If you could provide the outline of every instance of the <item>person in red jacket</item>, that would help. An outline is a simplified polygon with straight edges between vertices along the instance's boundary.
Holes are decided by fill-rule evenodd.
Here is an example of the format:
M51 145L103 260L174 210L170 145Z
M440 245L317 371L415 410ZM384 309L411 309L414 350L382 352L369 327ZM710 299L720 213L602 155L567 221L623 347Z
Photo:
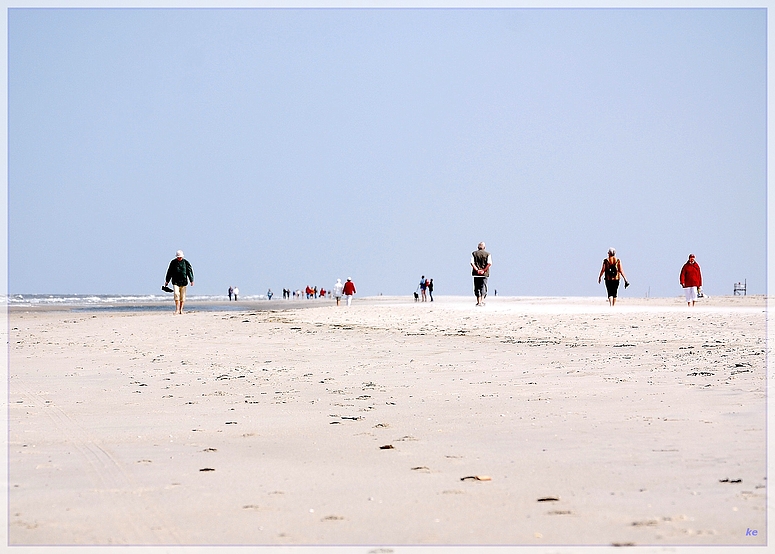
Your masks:
M690 254L687 261L682 268L680 275L680 283L684 290L688 306L692 307L695 303L702 285L702 278L699 264L696 263L694 254Z
M349 306L351 305L352 296L356 293L356 288L351 278L348 277L346 282L343 288L343 293L346 299L346 305Z

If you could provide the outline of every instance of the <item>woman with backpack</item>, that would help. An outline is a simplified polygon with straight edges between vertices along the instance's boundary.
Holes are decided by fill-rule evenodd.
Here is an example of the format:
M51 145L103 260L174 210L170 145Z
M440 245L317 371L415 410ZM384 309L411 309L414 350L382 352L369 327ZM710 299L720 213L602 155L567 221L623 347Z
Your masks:
M608 257L603 260L603 264L598 279L599 284L605 274L605 283L607 291L609 304L613 307L616 302L619 283L619 276L623 277L626 289L629 285L625 275L622 270L621 261L616 258L616 252L614 248L608 249Z

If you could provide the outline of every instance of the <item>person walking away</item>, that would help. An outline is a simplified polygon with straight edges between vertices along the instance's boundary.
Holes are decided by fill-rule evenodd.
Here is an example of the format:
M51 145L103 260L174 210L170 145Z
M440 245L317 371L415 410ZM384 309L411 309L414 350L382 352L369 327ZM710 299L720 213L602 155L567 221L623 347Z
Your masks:
M489 275L489 271L492 264L491 254L485 250L486 246L484 242L480 242L476 251L472 252L470 263L472 270L474 285L474 291L477 301L476 306L484 306L484 300L487 295L487 282Z
M680 283L684 290L686 300L689 307L693 307L697 298L700 293L702 284L702 278L700 266L696 262L694 254L689 254L688 260L683 266L680 275Z
M173 289L175 305L175 314L182 314L183 310L188 282L190 281L191 286L194 286L194 276L191 264L184 258L184 254L182 250L178 250L174 259L170 263L165 278L165 288L171 281L173 285Z
M620 277L624 279L625 284L625 288L630 286L622 269L621 261L616 258L616 252L613 247L608 249L608 257L603 260L603 264L598 279L599 284L605 274L605 283L607 291L607 296L609 304L613 307L615 305L618 293Z
M339 306L340 302L343 292L344 285L342 284L341 279L337 279L337 281L333 288L334 297L336 301L336 305Z
M230 302L232 300L233 292L233 287L230 286L228 290L228 294Z
M351 305L352 297L356 292L356 288L351 278L349 276L343 287L343 294L346 299L346 305L349 306Z
M268 300L271 300L273 295L273 293L271 289L268 289L267 294Z
M429 279L427 282L427 288L431 303L433 300L433 279Z
M233 294L234 292L234 301L237 301L238 299L239 290L238 287L234 287Z

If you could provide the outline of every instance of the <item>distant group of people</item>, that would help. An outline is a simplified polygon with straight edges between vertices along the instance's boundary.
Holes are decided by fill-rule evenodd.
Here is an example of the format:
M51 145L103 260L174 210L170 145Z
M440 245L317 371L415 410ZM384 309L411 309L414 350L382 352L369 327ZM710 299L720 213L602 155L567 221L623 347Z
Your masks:
M433 287L434 289L433 279L428 279L423 275L421 278L418 286L414 293L414 299L416 302L421 300L423 302L427 301L427 298L430 297L430 301L433 301Z
M178 250L174 258L169 264L162 290L173 292L176 314L182 314L188 284L194 285L194 277L192 265L184 258L183 250ZM487 284L492 264L492 256L486 249L485 242L480 242L470 258L476 302L476 306L484 306L487 293ZM630 285L623 270L621 260L616 257L616 251L612 246L603 262L598 278L598 283L605 281L608 303L613 307L616 303L620 281L623 280L625 289ZM701 270L694 254L689 254L688 260L682 267L679 278L688 306L693 307L697 299L703 297ZM349 276L344 284L339 278L331 291L316 287L306 286L305 293L307 298L324 298L333 296L338 307L343 295L349 307L356 290L354 282ZM414 293L415 301L426 301L429 296L433 302L433 279L427 279L423 274L417 289ZM301 292L283 288L283 299L301 296ZM228 287L229 300L237 300L239 292L238 287ZM270 288L266 296L271 300L273 294ZM171 281L173 289L167 288Z
M311 286L307 285L304 292L307 299L314 298L326 298L326 290L322 286L319 290L317 286Z
M283 299L295 299L304 297L304 292L300 289L294 290L283 288ZM309 298L309 295L306 296Z

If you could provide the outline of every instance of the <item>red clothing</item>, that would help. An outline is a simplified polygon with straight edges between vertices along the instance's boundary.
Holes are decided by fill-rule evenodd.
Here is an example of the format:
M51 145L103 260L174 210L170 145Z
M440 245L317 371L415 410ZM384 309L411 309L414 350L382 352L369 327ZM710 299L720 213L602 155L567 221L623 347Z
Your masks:
M683 288L694 287L702 287L702 278L699 264L686 262L681 271L680 278L680 282Z
M352 281L348 281L344 284L343 293L345 295L352 295L356 293L356 289L354 284Z

